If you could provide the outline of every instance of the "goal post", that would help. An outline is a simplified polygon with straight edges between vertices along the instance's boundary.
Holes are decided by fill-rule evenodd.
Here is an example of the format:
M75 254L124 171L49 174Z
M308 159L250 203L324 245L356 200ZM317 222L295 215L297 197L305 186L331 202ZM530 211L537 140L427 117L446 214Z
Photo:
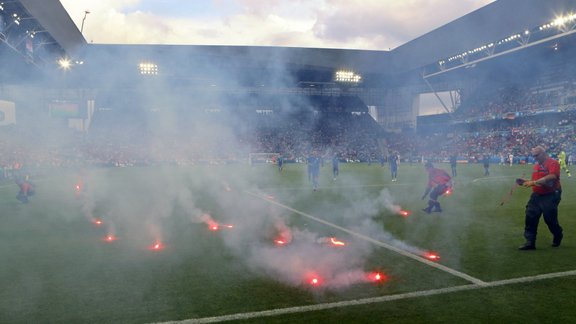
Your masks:
M250 165L259 164L276 164L280 155L280 153L249 153L248 161Z

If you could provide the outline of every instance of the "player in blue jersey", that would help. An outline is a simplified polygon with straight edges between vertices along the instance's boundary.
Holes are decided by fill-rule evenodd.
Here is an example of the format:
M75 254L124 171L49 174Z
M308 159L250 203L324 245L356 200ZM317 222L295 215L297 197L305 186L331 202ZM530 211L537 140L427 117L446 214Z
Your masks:
M332 164L333 180L337 180L336 179L339 174L339 158L338 154L335 154L332 159Z

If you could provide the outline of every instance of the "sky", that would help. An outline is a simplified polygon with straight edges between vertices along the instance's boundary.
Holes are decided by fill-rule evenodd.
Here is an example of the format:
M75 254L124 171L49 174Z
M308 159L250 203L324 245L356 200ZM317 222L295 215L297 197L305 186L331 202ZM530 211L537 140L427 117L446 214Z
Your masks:
M63 5L88 42L104 44L148 44L272 46L377 50L390 50L486 5L495 0L60 0Z

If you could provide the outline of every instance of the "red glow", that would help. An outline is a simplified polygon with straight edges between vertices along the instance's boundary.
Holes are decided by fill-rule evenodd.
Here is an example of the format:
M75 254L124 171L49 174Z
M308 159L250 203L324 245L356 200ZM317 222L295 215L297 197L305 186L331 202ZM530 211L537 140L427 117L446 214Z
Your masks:
M345 243L336 239L337 238L331 237L330 240L331 244L335 246L345 246Z
M230 224L228 224L222 225L217 223L213 221L209 221L208 224L210 230L213 231L217 231L221 229L222 228L230 228L228 229L234 228L234 226Z
M445 192L446 195L451 195L452 191L449 187Z
M322 285L324 282L322 278L315 271L311 271L306 274L305 275L305 280L304 282L309 285L317 287L318 286Z
M272 195L267 195L267 199L273 200L276 198Z
M219 224L210 218L209 218L205 220L208 226L211 231L215 231L219 230Z
M286 227L284 230L275 237L274 242L278 245L284 245L288 244L292 241L292 237L291 233Z
M102 220L98 219L93 219L92 223L98 226L102 225L103 224Z
M309 279L310 286L311 285L316 286L320 285L320 279L316 277Z
M81 184L83 183L77 183L75 186L75 191L78 196L81 193L83 185Z
M156 243L148 248L151 250L156 251L162 250L166 247L160 242L156 242Z
M118 238L113 235L109 235L105 237L104 240L106 242L113 242L117 240Z
M410 214L410 212L405 210L400 210L400 215L401 215L405 217L409 216Z
M424 255L427 259L434 261L436 261L440 260L440 256L436 253L432 252L429 252Z
M368 279L369 281L378 282L382 282L386 280L386 276L382 273L378 272L368 273Z

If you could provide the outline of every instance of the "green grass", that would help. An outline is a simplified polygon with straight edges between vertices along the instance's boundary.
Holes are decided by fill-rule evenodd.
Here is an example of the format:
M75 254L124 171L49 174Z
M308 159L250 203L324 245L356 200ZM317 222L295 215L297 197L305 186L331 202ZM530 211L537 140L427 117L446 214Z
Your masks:
M75 172L61 172L35 177L37 193L28 204L21 204L15 198L17 187L13 184L0 185L0 323L146 323L208 317L354 300L466 285L469 281L369 242L370 238L415 252L435 251L442 255L439 264L487 282L558 272L576 270L574 235L574 180L563 177L564 198L560 206L560 222L566 232L561 248L550 248L551 236L542 219L536 251L517 251L523 240L524 207L530 192L524 188L517 188L508 202L500 206L517 176L530 173L531 166L491 166L491 177L482 177L482 165L460 165L454 194L440 199L445 212L427 215L419 210L427 204L420 197L425 188L426 175L421 165L400 165L398 182L392 183L386 166L343 163L338 179L332 180L330 163L322 168L320 191L314 193L307 179L304 165L288 164L282 174L274 166L196 166L184 168L121 168L83 171L87 191L85 197L77 200L73 189L79 175ZM569 322L575 314L573 307L576 278L568 276L559 278L422 297L246 320L250 322L383 322L406 323L484 322L491 320L514 323ZM333 264L334 269L381 270L388 278L381 284L360 282L336 288L331 286L312 287L304 279L286 279L286 274L298 273L298 262L310 262L310 254L321 270L328 256L341 262ZM348 244L342 250L303 244L298 236L289 246L277 247L271 244L271 226L280 218L294 230L320 237L334 235ZM219 221L234 224L235 228L212 232L196 217L205 211ZM385 201L411 211L410 217L403 217L386 208ZM160 237L166 248L156 252L148 249ZM112 231L119 239L112 243L103 242L103 238ZM99 227L90 222L90 216L101 217L105 224ZM263 254L274 264L260 263ZM273 196L271 202L252 195ZM317 222L310 217L321 219L331 224Z

